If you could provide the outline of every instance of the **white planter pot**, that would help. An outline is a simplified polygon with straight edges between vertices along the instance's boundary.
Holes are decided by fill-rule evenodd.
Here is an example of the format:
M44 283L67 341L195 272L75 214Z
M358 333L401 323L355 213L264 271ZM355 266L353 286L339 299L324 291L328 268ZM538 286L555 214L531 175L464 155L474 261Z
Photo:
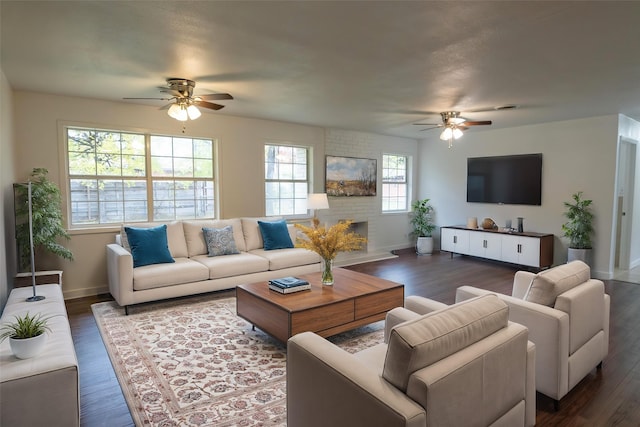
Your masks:
M416 244L416 252L418 255L422 255L431 254L433 251L433 238L431 237L418 237Z
M567 262L570 262L574 260L579 260L584 262L591 267L592 257L592 249L580 249L568 248L568 255Z
M38 355L43 350L46 343L47 333L43 333L35 337L23 339L16 339L11 337L9 338L11 350L16 357L22 359L27 359Z

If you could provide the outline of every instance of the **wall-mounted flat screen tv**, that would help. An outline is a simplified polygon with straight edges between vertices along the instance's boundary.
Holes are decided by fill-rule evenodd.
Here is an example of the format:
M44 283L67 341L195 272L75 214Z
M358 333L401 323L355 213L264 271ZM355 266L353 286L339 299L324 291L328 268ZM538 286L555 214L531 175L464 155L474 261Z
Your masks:
M542 153L532 154L486 157L467 158L467 202L530 205L541 205L542 169Z

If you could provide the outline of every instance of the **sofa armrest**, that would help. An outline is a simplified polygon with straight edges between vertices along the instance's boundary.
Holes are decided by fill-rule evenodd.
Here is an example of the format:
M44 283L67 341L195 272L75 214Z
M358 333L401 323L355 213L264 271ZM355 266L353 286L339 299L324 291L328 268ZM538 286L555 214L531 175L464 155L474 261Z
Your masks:
M512 296L520 299L524 299L528 291L532 281L535 278L536 274L526 271L517 271L514 276L514 279L512 291Z
M558 400L568 392L569 325L569 316L560 310L494 292L468 286L462 286L456 290L456 302L486 294L495 294L509 305L509 320L526 326L529 330L529 339L536 345L536 389L542 393L554 399Z
M126 306L134 303L133 294L133 261L131 253L118 244L108 244L106 248L107 256L107 269L109 288L111 294L120 306Z
M388 426L426 426L426 415L423 408L382 378L379 373L364 364L355 356L341 349L323 338L311 332L305 332L294 336L287 341L287 423L288 427L361 426L381 425Z

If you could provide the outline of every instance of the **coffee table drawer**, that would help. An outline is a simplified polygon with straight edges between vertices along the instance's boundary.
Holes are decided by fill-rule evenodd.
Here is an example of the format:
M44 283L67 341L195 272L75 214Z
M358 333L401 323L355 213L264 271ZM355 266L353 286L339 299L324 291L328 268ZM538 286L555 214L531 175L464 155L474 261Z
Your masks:
M316 332L320 331L351 322L354 320L354 300L350 300L314 308L294 313L291 314L291 336L301 332L310 331Z
M360 319L381 313L385 313L394 308L404 306L404 288L402 287L395 288L369 295L367 295L356 298L355 303L355 319Z

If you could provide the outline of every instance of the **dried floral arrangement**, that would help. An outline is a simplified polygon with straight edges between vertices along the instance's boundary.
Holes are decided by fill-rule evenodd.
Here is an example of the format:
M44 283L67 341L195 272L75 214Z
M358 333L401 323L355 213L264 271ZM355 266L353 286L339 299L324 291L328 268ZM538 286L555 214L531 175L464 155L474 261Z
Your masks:
M307 238L297 238L295 247L304 248L318 253L325 261L334 259L339 252L344 252L360 250L367 241L366 238L354 232L348 232L353 221L342 221L330 227L320 226L318 219L314 218L313 223L311 227L300 224L295 224L296 228L300 229Z

